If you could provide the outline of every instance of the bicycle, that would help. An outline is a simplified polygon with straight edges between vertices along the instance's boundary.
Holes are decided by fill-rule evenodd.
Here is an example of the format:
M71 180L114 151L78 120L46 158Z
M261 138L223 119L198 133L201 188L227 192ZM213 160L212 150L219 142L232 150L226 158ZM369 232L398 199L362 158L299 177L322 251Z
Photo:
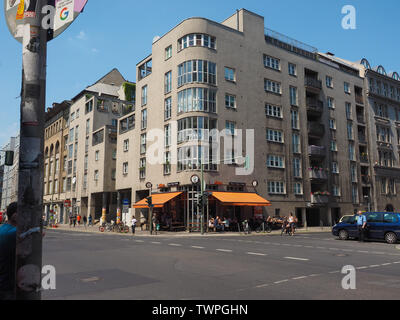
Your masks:
M102 232L112 232L113 230L113 225L110 223L103 223L103 224L99 226L99 231Z
M259 232L267 233L271 233L272 231L272 225L271 227L270 223L262 222L255 230L256 233L261 233Z
M123 233L129 233L129 227L122 222L113 226L113 230L114 232Z

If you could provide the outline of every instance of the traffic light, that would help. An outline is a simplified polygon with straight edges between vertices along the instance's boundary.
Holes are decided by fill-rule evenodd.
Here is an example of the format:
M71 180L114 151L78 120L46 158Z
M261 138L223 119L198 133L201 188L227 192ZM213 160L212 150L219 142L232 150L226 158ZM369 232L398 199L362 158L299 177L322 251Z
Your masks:
M150 196L146 198L146 201L147 205L149 208L153 206L152 201L152 197Z
M5 154L5 166L13 166L14 162L14 152L12 151L6 151Z

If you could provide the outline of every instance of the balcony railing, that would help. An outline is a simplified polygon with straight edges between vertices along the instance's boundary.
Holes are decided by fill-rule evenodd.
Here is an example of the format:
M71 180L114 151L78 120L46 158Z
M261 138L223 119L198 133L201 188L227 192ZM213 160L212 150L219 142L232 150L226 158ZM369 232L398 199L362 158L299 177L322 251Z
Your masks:
M369 159L367 155L360 155L360 162L363 163L369 163Z
M309 178L312 180L327 180L327 175L325 171L324 170L320 170L316 169L315 171L314 169L309 171Z
M321 90L322 88L322 81L314 78L308 77L306 77L305 80L305 86L308 87Z
M308 152L310 156L325 157L326 155L326 148L323 146L317 146L313 145L308 147Z
M328 204L329 200L329 196L325 195L312 195L311 198L311 203L314 204Z
M321 114L323 111L323 102L319 100L311 98L307 98L306 102L307 108L307 110L316 113Z

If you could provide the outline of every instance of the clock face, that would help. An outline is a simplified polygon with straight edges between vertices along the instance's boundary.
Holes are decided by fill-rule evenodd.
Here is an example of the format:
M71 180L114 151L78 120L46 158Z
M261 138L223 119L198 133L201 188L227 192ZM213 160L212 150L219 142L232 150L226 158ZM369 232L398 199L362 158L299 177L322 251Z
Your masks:
M257 187L258 185L258 181L256 180L255 179L252 183L253 187Z
M199 178L197 175L193 175L191 178L191 182L194 184L198 183L200 179Z

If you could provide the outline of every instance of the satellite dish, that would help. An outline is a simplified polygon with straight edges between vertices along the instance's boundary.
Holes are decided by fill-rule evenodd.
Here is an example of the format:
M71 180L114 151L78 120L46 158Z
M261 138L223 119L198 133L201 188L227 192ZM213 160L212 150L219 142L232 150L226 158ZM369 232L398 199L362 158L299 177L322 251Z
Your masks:
M54 39L67 29L83 10L88 0L42 0L43 6L39 8L39 0L4 0L4 9L6 21L10 32L15 39L21 43L22 43L23 33L23 25L27 23L26 19L37 19L37 17L43 15L43 19L41 22L42 27L48 29L48 41Z
M154 43L160 39L162 37L159 36L155 36L153 39L152 43Z

